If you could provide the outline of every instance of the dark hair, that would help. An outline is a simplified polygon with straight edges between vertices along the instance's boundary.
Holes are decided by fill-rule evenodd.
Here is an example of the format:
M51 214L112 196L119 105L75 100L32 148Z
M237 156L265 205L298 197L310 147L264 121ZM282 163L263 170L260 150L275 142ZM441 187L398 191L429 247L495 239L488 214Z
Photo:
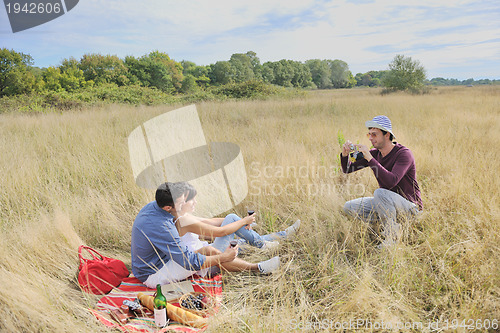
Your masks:
M184 192L181 186L177 183L166 182L160 185L156 190L155 199L159 207L162 208L166 206L172 206L173 208L175 202Z
M197 192L193 185L187 182L179 182L178 184L182 187L183 191L183 193L187 193L187 196L185 200L186 201L192 200L197 194Z
M393 141L394 139L394 137L392 133L390 133L390 137L389 136L390 141ZM384 136L388 133L390 132L385 131L381 129L381 133L382 132Z

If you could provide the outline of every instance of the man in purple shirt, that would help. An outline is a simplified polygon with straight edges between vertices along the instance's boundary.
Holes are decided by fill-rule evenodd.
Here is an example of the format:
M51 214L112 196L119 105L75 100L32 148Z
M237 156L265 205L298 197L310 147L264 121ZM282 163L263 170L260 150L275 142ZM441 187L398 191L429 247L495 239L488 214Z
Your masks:
M341 155L342 168L344 173L350 173L368 167L372 169L380 188L375 191L373 197L364 197L345 202L344 211L351 216L359 216L366 221L371 222L378 219L382 222L384 240L382 246L387 247L396 243L400 240L402 233L402 225L396 221L398 217L416 215L422 208L422 204L419 187L416 178L416 170L414 157L410 150L402 145L394 142L395 137L392 131L392 124L387 116L377 116L365 123L369 131L368 136L374 148L370 149L366 146L361 144L352 144L349 140L344 144ZM349 156L353 147L357 147L357 151L363 154L363 157L354 161Z

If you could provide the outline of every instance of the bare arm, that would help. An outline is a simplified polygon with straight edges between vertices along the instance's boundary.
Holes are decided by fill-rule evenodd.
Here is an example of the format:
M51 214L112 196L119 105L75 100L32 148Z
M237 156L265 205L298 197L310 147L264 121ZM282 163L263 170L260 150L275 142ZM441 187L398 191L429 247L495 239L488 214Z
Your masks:
M191 232L197 234L201 236L210 237L220 237L228 235L235 232L239 229L244 226L252 223L256 218L252 215L244 218L235 222L228 224L222 227L213 226L213 225L201 222L196 219L191 218L191 216L186 216L180 217L178 221L180 229L179 234L183 235L187 232Z
M189 216L190 219L194 221L194 220L205 223L210 224L217 227L221 225L224 219L222 218L204 218L196 216L193 215L189 213L186 213L182 216Z
M218 227L220 227L224 219L222 218L211 218L209 219L199 218L201 222L212 225Z
M228 247L224 252L216 255L207 256L206 255L204 264L201 267L201 269L210 267L221 264L222 263L233 261L236 257L237 253L237 248L239 247Z

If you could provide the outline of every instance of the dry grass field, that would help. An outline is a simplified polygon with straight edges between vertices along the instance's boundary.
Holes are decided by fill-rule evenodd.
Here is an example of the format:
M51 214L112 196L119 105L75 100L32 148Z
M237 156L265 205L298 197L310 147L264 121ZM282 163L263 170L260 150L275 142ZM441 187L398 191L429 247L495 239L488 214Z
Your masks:
M209 328L214 332L274 332L305 331L450 332L452 323L474 325L475 331L494 331L494 322L500 325L500 182L498 174L500 138L500 87L458 87L437 89L426 95L393 94L382 97L377 89L317 91L295 99L257 101L208 102L196 105L208 140L234 142L241 147L246 164L250 195L234 211L243 215L247 206L258 210L258 232L282 230L299 217L303 222L297 238L281 244L278 251L282 259L281 271L268 277L247 273L225 274L225 304ZM150 107L111 106L103 108L47 114L0 114L0 332L107 332L87 310L98 298L81 293L76 282L78 245L86 244L130 264L130 230L135 216L142 206L153 199L154 193L138 188L134 183L128 155L127 136L138 124L178 106ZM391 117L397 141L413 150L426 211L417 220L404 222L404 242L393 251L378 250L376 236L364 222L345 217L340 209L345 201L374 192L377 183L369 169L348 176L339 172L339 130L348 140L368 144L364 122L381 113ZM255 261L272 255L256 250L245 254L245 258ZM458 332L470 332L469 328L459 327Z

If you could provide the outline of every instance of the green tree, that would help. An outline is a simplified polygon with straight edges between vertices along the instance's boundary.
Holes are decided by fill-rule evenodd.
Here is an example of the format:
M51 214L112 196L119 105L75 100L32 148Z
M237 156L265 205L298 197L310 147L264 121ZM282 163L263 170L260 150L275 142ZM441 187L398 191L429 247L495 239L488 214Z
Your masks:
M126 56L124 60L124 64L127 68L127 77L131 85L136 85L149 86L150 79L150 75L147 66L147 62L136 58L132 56Z
M271 83L275 80L273 68L268 64L271 64L272 63L267 63L263 65L262 65L260 69L260 75L262 76L262 80L266 83Z
M304 88L313 86L312 77L309 68L306 64L296 61L283 59L276 62L266 62L262 67L263 81L285 87L300 87Z
M293 67L293 74L294 74L291 82L294 87L303 88L309 88L313 86L314 86L312 80L312 76L308 66L305 64L301 62L295 61L291 61L291 63Z
M318 89L328 89L333 87L330 77L330 68L326 60L313 59L305 61L307 66L308 66L311 73L312 78L312 82L316 85Z
M195 92L200 89L199 88L196 79L193 75L189 74L188 74L184 76L184 77L180 91L180 92L185 93L191 93Z
M276 62L266 62L263 66L269 68L270 71L272 71L272 79L271 83L285 87L292 87L292 80L294 76L293 68L292 64L287 60L283 59Z
M209 73L210 71L210 66L197 66L194 62L183 60L181 64L183 68L183 75L185 76L190 75L194 77L199 87L207 87L210 83ZM184 80L183 83L184 86Z
M476 81L475 80L476 84L485 85L491 85L492 83L493 82L489 79L480 79Z
M181 90L183 79L184 79L183 70L181 63L175 61L170 58L168 54L157 51L153 51L147 55L145 55L138 59L131 56L126 56L124 63L128 71L127 78L133 84L139 84L146 87L154 87L168 93L176 92Z
M183 78L182 69L182 65L169 57L168 54L161 52L157 51L153 51L147 56L152 62L153 66L151 76L152 80L151 85L156 87L166 92L171 91L179 91L182 85Z
M33 59L30 55L3 48L0 51L0 96L13 95L24 93L29 93L37 88L37 79L32 70Z
M365 74L361 73L357 73L354 78L355 78L356 82L356 86L360 86L364 85L362 83L362 79Z
M246 54L246 55L250 60L250 62L254 71L258 71L259 67L261 66L260 59L258 58L256 53L252 51L248 51Z
M217 85L223 85L234 82L235 70L229 61L219 61L211 65L210 78L211 82Z
M378 78L372 78L372 80L370 84L370 87L377 87L381 86L381 80Z
M229 61L234 72L233 81L237 83L245 82L254 79L255 75L252 60L247 54L237 53L232 55Z
M42 72L42 76L45 83L44 88L49 91L59 91L63 90L62 86L61 85L61 80L62 76L59 68L52 67L48 67Z
M470 78L461 82L463 83L461 84L466 85L473 85L474 83L474 79L472 78Z
M356 81L356 86L361 86L376 87L381 86L381 82L383 78L383 76L389 71L370 71L366 73L357 73L355 77Z
M86 81L94 81L97 85L105 83L114 83L121 86L128 84L129 80L127 76L127 68L121 59L114 55L87 54L82 57L78 66L83 73Z
M350 88L352 87L357 83L350 70L347 63L341 60L327 60L328 64L330 68L330 77L332 84L334 88Z
M426 76L426 71L422 64L418 60L414 60L410 57L406 57L403 55L396 55L395 57L389 65L389 72L384 77L382 83L389 91L407 91L418 92L422 90Z
M430 83L433 85L440 86L444 86L449 85L449 81L447 79L440 77L436 78L434 78L430 80Z
M94 83L92 80L86 81L83 71L79 68L79 64L77 60L73 58L64 59L61 64L58 68L60 71L61 75L59 79L60 84L63 89L69 92L72 92L81 88L92 87Z
M250 63L251 63L255 78L255 79L260 80L262 80L263 79L262 74L262 66L260 62L260 59L258 58L256 53L252 51L248 51L246 54L246 56L250 59Z
M194 76L193 74L195 70L196 66L195 62L184 60L183 59L180 63L182 67L182 71L183 75L185 75L190 74Z

